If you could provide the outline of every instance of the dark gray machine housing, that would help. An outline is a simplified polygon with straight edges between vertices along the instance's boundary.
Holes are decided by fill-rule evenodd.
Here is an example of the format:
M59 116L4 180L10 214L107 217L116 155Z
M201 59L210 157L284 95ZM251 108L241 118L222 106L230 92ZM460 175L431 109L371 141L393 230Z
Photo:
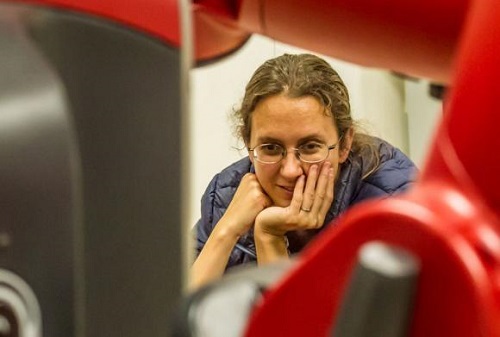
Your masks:
M75 336L109 337L166 336L169 330L169 317L180 295L182 286L181 193L181 53L178 48L125 26L89 15L49 8L0 2L0 314L6 334L24 336L66 337Z

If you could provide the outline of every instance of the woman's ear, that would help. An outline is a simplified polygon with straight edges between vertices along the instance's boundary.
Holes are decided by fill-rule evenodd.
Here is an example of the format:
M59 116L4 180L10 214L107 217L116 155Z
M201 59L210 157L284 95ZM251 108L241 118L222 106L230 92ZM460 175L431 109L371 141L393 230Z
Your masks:
M351 127L344 133L343 138L341 143L341 147L339 150L339 163L343 163L347 160L349 153L351 149L354 136L354 131Z

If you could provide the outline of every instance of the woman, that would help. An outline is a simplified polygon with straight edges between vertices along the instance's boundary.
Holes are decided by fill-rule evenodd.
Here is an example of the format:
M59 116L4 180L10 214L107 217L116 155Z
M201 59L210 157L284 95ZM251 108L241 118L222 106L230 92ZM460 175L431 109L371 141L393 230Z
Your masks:
M221 276L227 268L252 261L262 264L285 258L299 251L327 225L347 208L364 200L377 197L385 197L404 191L412 182L416 173L415 165L400 151L383 140L358 132L351 116L348 91L339 75L325 60L311 54L284 55L267 61L257 69L247 85L241 108L234 113L238 124L238 131L250 155L228 167L214 177L202 198L202 215L195 227L197 239L196 246L198 254L191 271L191 287L198 287Z

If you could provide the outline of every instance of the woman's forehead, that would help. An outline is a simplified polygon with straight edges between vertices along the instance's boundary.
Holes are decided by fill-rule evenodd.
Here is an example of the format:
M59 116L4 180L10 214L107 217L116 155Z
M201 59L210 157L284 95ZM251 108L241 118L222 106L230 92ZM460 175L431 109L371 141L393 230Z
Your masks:
M252 115L252 126L251 135L252 139L262 138L291 139L298 139L316 136L327 137L331 137L336 134L336 130L333 118L325 114L323 106L313 97L309 96L297 98L291 98L279 95L267 98L258 104Z
M326 116L325 108L319 101L319 100L312 96L306 96L294 98L282 94L268 97L259 102L255 108L252 114L254 120L271 120L284 121L294 119L298 119L300 120Z

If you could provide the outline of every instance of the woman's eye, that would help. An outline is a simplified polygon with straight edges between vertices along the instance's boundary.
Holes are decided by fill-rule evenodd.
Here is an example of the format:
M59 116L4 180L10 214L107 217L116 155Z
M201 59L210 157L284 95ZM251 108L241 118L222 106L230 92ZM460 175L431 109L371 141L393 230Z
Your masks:
M269 154L278 153L282 153L281 146L280 146L276 144L265 144L260 147L262 151Z
M321 149L322 148L322 144L313 142L309 142L311 143L307 143L301 146L300 149L304 151L316 151Z

